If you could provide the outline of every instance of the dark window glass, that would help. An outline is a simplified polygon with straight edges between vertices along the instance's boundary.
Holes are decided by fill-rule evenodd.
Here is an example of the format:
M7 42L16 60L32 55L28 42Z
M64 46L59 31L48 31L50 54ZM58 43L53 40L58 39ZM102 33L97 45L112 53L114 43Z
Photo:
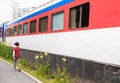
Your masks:
M46 16L47 17L40 18L39 21L39 32L47 32L48 28L48 17Z
M15 26L13 27L14 35L17 35L17 27Z
M30 33L35 33L36 31L36 20L34 20L30 22Z
M10 29L10 33L9 31L10 36L12 36L13 31L11 27Z
M18 35L22 34L22 25L18 25Z

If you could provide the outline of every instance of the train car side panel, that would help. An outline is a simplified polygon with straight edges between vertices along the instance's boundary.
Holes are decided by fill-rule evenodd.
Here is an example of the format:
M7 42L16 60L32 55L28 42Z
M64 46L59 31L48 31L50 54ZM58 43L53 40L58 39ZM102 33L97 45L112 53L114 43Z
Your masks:
M39 11L39 14L32 12L31 15L26 15L24 19L22 19L20 23L28 23L28 34L16 35L8 37L7 38L7 42L12 43L14 43L16 40L21 43L21 47L24 49L28 49L38 51L42 51L51 53L55 54L64 55L71 57L73 57L91 60L109 64L114 64L119 65L120 44L119 45L120 39L119 41L120 33L120 20L119 22L120 17L120 13L118 0L110 0L112 1L104 0L97 0L99 1L91 0L68 0L71 2L69 3L65 2L65 0L61 0L65 3L60 2L54 4L53 6L47 5L47 8L43 6L43 10ZM81 19L75 18L74 21L76 23L78 27L74 26L76 27L71 28L70 25L70 11L72 11L72 7L76 11L77 9L77 12L71 12L73 13L73 17L82 11L82 6L80 6L84 4L87 3L87 8L89 8L89 12L86 13L90 16L87 19L88 24L84 27L79 26L81 21L80 22ZM38 25L40 19L45 16L48 16L48 31L43 33L38 31L39 26ZM52 29L55 24L52 24L53 17L57 17L56 13L59 13L60 11L60 14L58 14L64 16L64 18L62 21L62 29L57 30L55 30L59 28ZM36 20L37 20L37 25L36 23L37 28L35 33L30 33L30 22ZM46 10L54 6L55 6L54 8L48 11ZM56 23L60 22L60 20L57 20ZM20 24L18 23L19 24L15 24L16 26ZM44 9L46 12L43 12ZM60 5L61 6L56 6L58 5ZM56 26L54 27L57 27L57 23ZM61 14L61 10L62 12L62 14ZM63 15L63 11L64 13L64 15ZM66 5L61 5L64 4ZM81 17L82 18L82 14Z
M19 41L21 44L21 48L26 49L28 49L38 51L42 51L55 54L59 54L65 55L71 57L81 58L91 60L100 62L105 63L119 65L120 61L119 55L120 53L119 48L120 50L120 46L119 42L120 42L118 35L120 35L120 27L114 27L110 29L104 29L81 31L67 32L61 33L45 34L28 36L18 37L14 37L7 38L7 41L13 43L11 42Z

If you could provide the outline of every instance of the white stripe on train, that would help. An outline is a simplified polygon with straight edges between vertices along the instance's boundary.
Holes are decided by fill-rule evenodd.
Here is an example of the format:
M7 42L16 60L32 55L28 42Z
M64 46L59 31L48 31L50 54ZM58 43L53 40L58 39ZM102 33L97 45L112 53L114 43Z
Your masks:
M21 48L38 51L42 51L51 53L63 55L71 57L81 58L91 60L100 62L105 63L113 64L118 65L120 65L120 31L120 27L115 27L111 28L98 29L88 30L78 31L66 32L52 33L33 35L31 35L11 37L6 38L6 41L10 43L10 42L13 43L17 41L20 42L21 46Z

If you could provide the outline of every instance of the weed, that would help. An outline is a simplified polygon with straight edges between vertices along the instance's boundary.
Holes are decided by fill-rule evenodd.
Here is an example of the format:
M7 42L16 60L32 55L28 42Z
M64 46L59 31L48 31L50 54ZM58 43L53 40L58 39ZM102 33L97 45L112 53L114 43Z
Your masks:
M70 77L70 74L68 73L66 68L60 69L58 66L57 71L54 77L53 83L72 83L72 81Z

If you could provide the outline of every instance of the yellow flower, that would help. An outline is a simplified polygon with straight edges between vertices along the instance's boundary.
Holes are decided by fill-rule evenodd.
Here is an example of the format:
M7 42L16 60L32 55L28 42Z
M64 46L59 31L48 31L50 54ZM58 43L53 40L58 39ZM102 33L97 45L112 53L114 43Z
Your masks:
M37 55L33 58L38 59L40 57Z
M66 62L66 58L62 58L63 61Z
M40 56L41 60L43 57L44 56Z
M46 56L48 56L48 53L46 52L43 54Z

